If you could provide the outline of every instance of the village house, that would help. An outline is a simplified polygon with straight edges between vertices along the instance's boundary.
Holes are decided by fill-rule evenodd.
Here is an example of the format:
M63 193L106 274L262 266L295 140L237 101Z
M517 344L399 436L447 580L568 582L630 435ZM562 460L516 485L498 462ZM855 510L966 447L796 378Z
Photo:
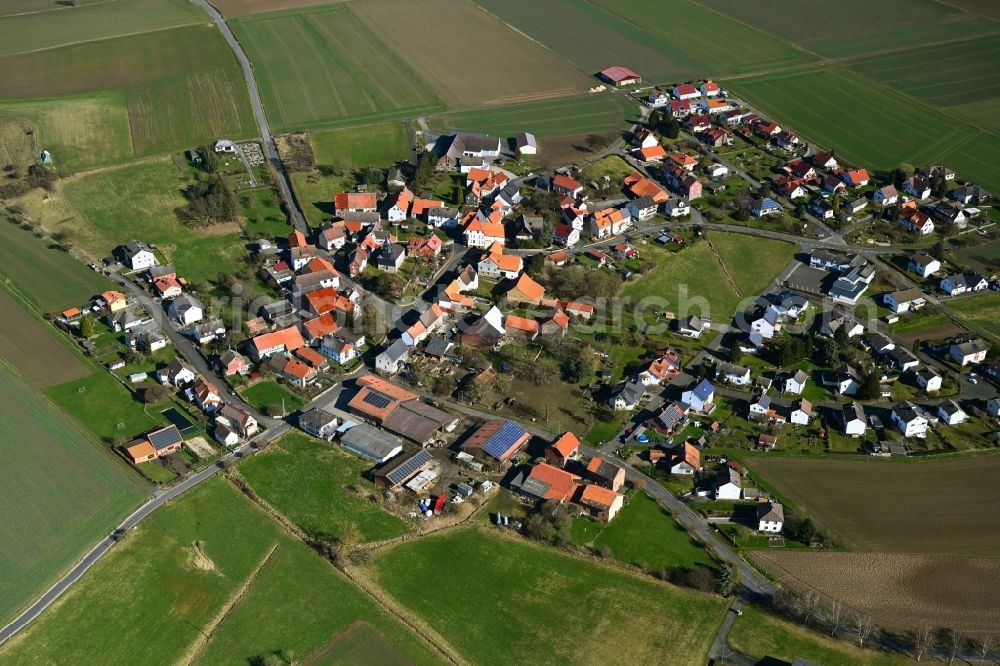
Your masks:
M891 414L891 418L893 422L905 437L925 437L928 425L928 421L912 403L907 401L903 401L896 404L893 408Z
M809 375L804 370L799 370L794 373L785 377L783 387L783 392L797 395L801 395L805 388Z
M664 211L670 218L683 217L691 214L691 208L689 200L683 197L671 199L664 204Z
M844 365L834 371L821 373L821 383L826 387L841 395L855 395L860 386L857 373L854 368L848 365Z
M567 431L558 437L545 449L544 454L545 459L551 464L563 468L570 460L575 459L578 452L580 444L579 439L571 432Z
M849 187L858 188L866 186L870 179L870 177L866 169L857 169L855 170L848 170L841 174L841 177L844 183Z
M941 421L947 425L957 425L962 423L967 420L968 416L954 400L948 399L942 402L938 407L938 416Z
M260 362L275 354L292 351L306 344L298 327L292 326L279 330L259 335L251 339L249 346L250 355L256 362Z
M972 292L984 290L989 287L989 283L985 278L978 274L973 272L966 272L947 276L940 281L939 288L945 293L950 296L955 296L968 292Z
M470 247L485 249L496 243L503 245L505 244L505 230L503 224L481 220L476 216L468 222L463 232L466 245Z
M544 287L538 283L525 273L522 273L517 279L516 283L506 292L506 298L513 303L525 303L535 305L540 304L545 292Z
M942 377L933 368L925 367L916 371L915 375L917 383L927 394L941 389L942 383Z
M934 226L933 222L927 214L915 208L907 208L900 212L899 219L902 226L909 231L923 235L930 235L934 230Z
M215 418L217 423L221 421L229 428L238 434L241 438L249 438L256 434L258 430L258 424L256 420L250 413L235 405L228 403L220 408L215 414Z
M301 429L308 434L319 439L330 441L335 436L338 420L334 415L322 409L314 407L301 414L298 420L298 424Z
M362 193L353 192L349 193L336 193L334 196L334 209L335 214L341 217L347 217L352 213L356 213L377 212L378 202L376 194L372 193Z
M924 200L930 197L932 192L931 186L928 180L918 175L914 175L906 179L903 184L903 188L906 193L919 200Z
M898 193L895 187L891 184L883 187L875 191L872 195L873 202L880 206L887 206L895 204L898 200Z
M702 469L699 449L688 442L684 442L676 447L673 451L669 464L669 469L671 474L680 475L692 475Z
M752 199L747 205L747 209L754 217L759 219L772 214L779 214L783 212L783 207L777 202L770 198Z
M407 362L411 346L401 339L397 339L376 357L375 362L376 370L389 374L395 374L400 371L402 365Z
M631 221L629 212L627 208L606 208L592 214L591 219L591 232L594 237L601 239L621 234L630 226Z
M149 269L157 264L157 260L155 255L149 245L141 241L135 240L131 240L115 249L114 254L115 258L133 271L140 271Z
M175 425L170 425L151 432L126 444L124 448L126 453L134 464L146 462L165 456L180 449L183 444L183 437Z
M783 531L784 517L783 507L780 503L767 500L757 503L757 513L758 531L763 532L779 534Z
M607 488L613 491L617 491L624 485L626 476L625 471L623 467L599 457L594 457L589 462L586 468L588 476L594 483Z
M978 338L960 342L954 342L949 347L949 356L957 363L961 366L974 363L980 363L984 361L988 351L988 347L982 339Z
M866 420L863 408L860 403L853 402L844 405L842 409L841 418L845 434L852 437L859 437L864 436L866 429Z
M217 387L203 378L198 378L188 391L193 400L204 413L212 413L222 405L222 400Z
M743 492L741 475L739 471L729 466L725 466L719 470L715 478L715 499L720 500L737 500L741 499Z
M169 386L180 387L194 381L197 377L196 373L183 362L179 357L175 357L165 368L161 368L157 373L157 377L161 384Z
M688 405L693 411L704 413L709 413L714 407L714 398L715 394L713 385L707 379L703 379L696 385L692 388L683 392L681 400Z
M941 262L923 251L917 251L911 255L908 265L908 269L917 274L922 278L926 278L941 270Z
M645 394L645 385L640 382L623 381L611 391L608 404L617 411L631 411L637 408L641 402Z
M586 484L581 487L576 498L576 502L588 510L590 516L602 522L610 522L621 509L624 503L624 495L595 484Z
M679 353L674 349L669 348L659 353L638 376L639 382L645 386L658 385L667 377L678 374L681 369L681 361Z
M885 294L883 301L886 307L896 314L918 310L926 304L926 300L922 292L917 288L909 288Z
M227 350L221 354L218 360L218 365L224 376L231 376L235 374L242 375L246 375L250 370L249 361L241 354L233 350Z
M801 399L792 404L789 414L789 420L792 424L801 425L807 425L812 417L813 413L811 402L805 399Z

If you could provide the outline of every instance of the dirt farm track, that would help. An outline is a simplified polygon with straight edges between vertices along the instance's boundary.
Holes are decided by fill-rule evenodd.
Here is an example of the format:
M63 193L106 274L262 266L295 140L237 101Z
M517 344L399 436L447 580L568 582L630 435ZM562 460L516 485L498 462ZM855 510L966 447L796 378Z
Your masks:
M994 632L1000 625L1000 557L966 557L954 555L924 555L893 553L847 553L792 551L757 551L752 556L760 565L785 585L801 591L814 589L855 611L870 615L879 626L896 629L908 629L923 625L957 628L966 633Z

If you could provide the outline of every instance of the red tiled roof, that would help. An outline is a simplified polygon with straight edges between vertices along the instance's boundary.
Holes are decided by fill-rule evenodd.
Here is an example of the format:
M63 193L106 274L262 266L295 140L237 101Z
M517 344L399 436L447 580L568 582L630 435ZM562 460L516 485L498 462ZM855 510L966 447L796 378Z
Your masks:
M569 498L575 490L580 477L545 463L539 463L532 468L527 478L536 480L547 485L549 489L543 494L544 499L563 501Z

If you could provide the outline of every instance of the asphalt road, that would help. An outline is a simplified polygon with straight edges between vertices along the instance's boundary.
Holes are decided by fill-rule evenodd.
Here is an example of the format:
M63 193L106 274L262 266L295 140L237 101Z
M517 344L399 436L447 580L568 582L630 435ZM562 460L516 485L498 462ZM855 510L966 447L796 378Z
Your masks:
M255 118L264 147L266 157L278 175L277 182L281 198L285 201L293 223L303 234L308 232L308 226L291 186L290 178L279 156L271 133L250 62L238 41L233 34L220 13L206 0L196 0L198 4L209 14L230 46L242 69L248 90Z

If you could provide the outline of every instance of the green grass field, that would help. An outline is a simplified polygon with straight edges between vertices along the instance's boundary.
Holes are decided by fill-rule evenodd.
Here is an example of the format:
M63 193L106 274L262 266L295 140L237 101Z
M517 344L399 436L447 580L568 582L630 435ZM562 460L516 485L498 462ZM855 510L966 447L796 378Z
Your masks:
M410 159L411 149L405 127L399 123L385 123L310 133L310 139L317 164L332 164L337 156L345 155L350 158L355 168L362 168L369 165L380 166L390 166L398 161Z
M961 260L969 263L973 269L985 274L989 274L1000 271L1000 239L984 242L976 241L954 252Z
M393 597L438 631L471 662L535 663L650 663L663 660L666 651L672 664L703 664L725 607L723 599L700 594L645 578L626 574L525 541L500 537L486 528L461 528L405 543L379 553L370 568L378 582Z
M785 242L733 233L713 233L709 239L743 297L754 297L766 290L772 281L792 260L796 251L795 246Z
M608 524L597 523L586 518L578 518L574 523L574 538L579 544L592 543L596 548L608 547L615 559L658 572L681 568L691 568L697 565L715 566L712 560L704 549L692 541L684 529L677 524L669 513L643 492L635 492L629 497L627 506Z
M992 189L1000 189L1000 136L976 129L861 75L837 67L822 67L804 71L748 77L727 82L732 89L775 119L848 160L876 169L889 169L902 162L914 164L947 164L963 176Z
M176 266L180 275L194 283L217 279L220 273L235 272L242 266L247 250L235 227L225 233L211 227L206 233L181 225L173 210L185 202L179 191L184 186L177 168L171 160L165 159L85 175L65 182L62 193L75 216L61 224L58 220L51 220L51 227L69 227L76 236L78 245L96 257L106 256L119 244L131 238L137 238L157 245L159 251ZM42 225L50 226L44 219Z
M164 418L149 416L140 400L102 368L94 368L91 374L85 377L45 388L45 394L68 414L76 419L96 436L107 442L127 439L165 423Z
M58 164L71 170L120 162L129 157L155 154L188 148L223 136L237 140L257 134L242 74L231 51L216 28L206 25L194 25L39 51L0 58L0 95L0 117L11 100L22 106L14 108L27 120L38 125L41 140L54 142L54 156ZM65 96L78 100L75 107L66 107ZM113 8L123 0L107 4Z
M4 554L4 565L0 570L0 623L10 618L16 610L46 588L58 574L77 559L98 539L109 532L144 495L141 485L124 467L86 438L64 416L42 399L16 375L0 363L0 402L4 419L0 419L0 466L4 471L4 482L0 487L0 501L5 507L4 529L0 531L0 549Z
M232 27L254 64L264 104L273 127L279 131L330 126L340 123L403 117L442 109L443 103L388 46L384 44L345 6L333 6L319 9L245 17L232 21Z
M443 131L461 130L486 132L503 137L510 137L520 132L527 131L539 137L566 136L624 128L637 114L635 107L622 95L597 94L581 97L573 97L531 102L506 106L442 114L429 119L432 126Z
M643 251L644 257L656 260L656 266L634 281L626 283L620 294L636 303L648 298L664 299L653 307L656 311L671 310L680 313L686 307L688 311L683 315L696 314L717 320L728 320L736 310L740 297L725 276L709 245L704 242L700 242L675 254L649 245Z
M790 662L799 657L827 666L894 666L914 663L909 659L861 649L842 641L837 641L750 606L744 606L743 613L736 621L729 635L729 642L732 648L756 659L768 658Z
M264 380L240 391L240 395L255 409L266 412L269 407L276 405L280 407L283 400L286 413L292 413L305 405L305 401L285 387L273 380Z
M1000 54L1000 36L993 36L930 47L921 50L923 64L914 63L912 52L902 52L867 58L851 65L852 69L887 86L900 90L931 106L962 112L968 104L970 118L1000 130L1000 73L993 65Z
M958 315L960 319L967 322L977 328L984 330L996 339L1000 341L1000 293L993 291L948 302L948 307Z
M27 124L35 131L35 143L39 152L44 149L51 153L55 168L73 170L111 164L129 159L133 155L128 116L123 93L119 91L104 91L69 97L0 101L0 116L16 119ZM38 159L32 150L32 161Z
M78 305L110 288L112 283L99 273L91 270L83 263L61 250L52 248L51 240L37 238L31 233L12 224L0 223L0 272L14 282L19 292L30 300L33 305L43 312L58 312L71 306Z
M435 657L420 641L300 543L294 540L227 482L214 478L153 514L93 568L61 602L0 650L0 661L13 664L80 663L91 661L96 653L107 663L175 663L186 656L198 658L199 663L245 664L277 652L300 659L318 649L356 620L366 620L379 627L385 636L418 663L435 663ZM207 633L211 638L202 652L198 648ZM231 603L238 602L226 616L218 616ZM232 597L246 585L247 591L241 598ZM269 561L266 555L276 547Z
M117 0L112 2L90 3L60 11L38 11L0 18L0 56L44 49L85 41L92 41L186 25L207 21L207 16L192 4L181 0ZM55 3L47 3L46 8L56 8Z
M18 119L3 111L0 117L0 163L7 165L13 165L22 170L32 164L38 159L36 152L32 125L26 121Z
M332 541L350 535L366 542L389 539L407 532L409 528L403 521L379 508L374 502L352 490L349 486L355 486L367 493L374 492L374 486L361 475L372 465L334 446L318 442L301 433L292 433L270 446L267 451L240 464L239 470L258 495L285 515L311 536L319 540Z

